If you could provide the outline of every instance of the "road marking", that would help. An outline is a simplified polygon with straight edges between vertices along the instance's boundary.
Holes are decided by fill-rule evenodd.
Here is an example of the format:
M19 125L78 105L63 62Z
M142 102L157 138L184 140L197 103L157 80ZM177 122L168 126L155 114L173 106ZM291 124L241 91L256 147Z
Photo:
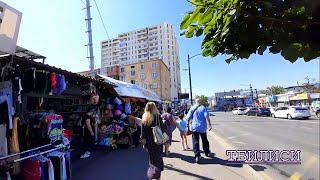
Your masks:
M308 160L303 167L301 174L300 172L295 172L290 178L290 180L300 180L301 177L305 174L307 170L311 168L315 163L318 160L316 156L311 156Z
M239 134L241 135L227 137L227 139L231 139L238 138L238 137L251 135L251 133L242 133L244 134Z
M233 143L240 144L247 144L247 143L239 141L233 141Z

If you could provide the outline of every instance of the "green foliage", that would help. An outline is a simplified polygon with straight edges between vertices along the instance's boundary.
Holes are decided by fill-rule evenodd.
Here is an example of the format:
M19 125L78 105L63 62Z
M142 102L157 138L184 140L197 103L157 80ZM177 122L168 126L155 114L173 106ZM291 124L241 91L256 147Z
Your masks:
M202 95L200 97L199 95L200 103L200 104L206 107L210 106L209 105L208 98L206 96Z
M267 87L265 91L263 93L267 94L268 95L276 95L285 93L285 89L281 86L269 86L271 87Z
M214 57L221 54L230 56L225 61L229 63L234 60L245 59L249 58L251 54L257 54L261 55L268 49L270 53L276 54L280 53L285 59L294 62L299 58L303 58L307 62L320 56L320 1L312 0L254 0L250 1L246 0L191 0L190 2L194 9L192 12L187 13L180 24L181 34L188 38L201 36L205 36L202 43L202 54L205 56L210 56Z

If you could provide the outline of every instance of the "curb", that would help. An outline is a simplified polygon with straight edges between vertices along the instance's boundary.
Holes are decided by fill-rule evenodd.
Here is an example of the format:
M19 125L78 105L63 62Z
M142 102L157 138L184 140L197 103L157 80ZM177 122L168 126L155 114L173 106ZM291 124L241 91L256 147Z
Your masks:
M247 164L243 164L243 168L247 173L253 177L253 179L262 180L271 180L272 178L265 173L263 172L259 173L255 171L252 167ZM211 131L209 131L209 133L217 142L221 144L223 148L227 150L228 149L235 149L232 145L222 138L218 133Z

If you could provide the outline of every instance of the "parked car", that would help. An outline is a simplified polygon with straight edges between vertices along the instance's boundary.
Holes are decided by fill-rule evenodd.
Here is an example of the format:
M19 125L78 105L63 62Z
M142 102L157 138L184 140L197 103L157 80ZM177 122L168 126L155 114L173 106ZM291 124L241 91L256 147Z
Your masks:
M320 119L320 108L318 108L315 113L318 118Z
M301 119L299 118L308 119L311 115L308 109L304 107L280 107L276 109L276 110L272 115L272 117L277 118L285 118L292 119L294 118Z
M274 114L277 108L275 107L269 107L269 111L270 109L271 114Z
M245 108L237 107L239 108L236 108L233 110L232 111L233 114L236 115L245 115L246 113L245 112Z
M250 115L254 116L258 116L258 110L259 112L258 108L252 107L253 108L248 108L250 109L246 111L246 113L248 116L252 116Z
M262 116L271 116L271 112L269 108L259 108L259 114L257 115Z

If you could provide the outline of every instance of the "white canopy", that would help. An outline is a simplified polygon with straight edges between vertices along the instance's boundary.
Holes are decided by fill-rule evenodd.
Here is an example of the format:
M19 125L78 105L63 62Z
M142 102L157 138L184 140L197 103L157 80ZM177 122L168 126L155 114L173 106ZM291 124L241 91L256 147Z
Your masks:
M118 94L123 97L131 97L145 99L152 101L161 102L161 101L158 95L155 93L151 91L134 84L132 84L114 79L103 75L97 75L102 78L107 82L114 84L117 86L115 89Z

